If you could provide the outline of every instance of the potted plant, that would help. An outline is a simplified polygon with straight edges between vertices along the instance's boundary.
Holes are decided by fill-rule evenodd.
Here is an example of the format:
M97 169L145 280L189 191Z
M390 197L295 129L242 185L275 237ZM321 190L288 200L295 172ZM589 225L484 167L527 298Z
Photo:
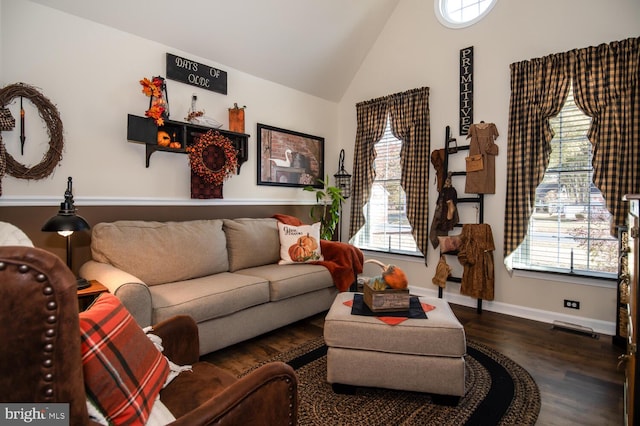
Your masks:
M321 227L320 238L327 240L331 240L333 236L340 219L341 203L345 201L340 188L333 186L329 186L329 178L327 174L326 180L317 179L318 183L322 184L323 188L318 188L311 186L304 186L303 191L315 192L317 205L312 206L310 213L310 217L315 221L321 223Z

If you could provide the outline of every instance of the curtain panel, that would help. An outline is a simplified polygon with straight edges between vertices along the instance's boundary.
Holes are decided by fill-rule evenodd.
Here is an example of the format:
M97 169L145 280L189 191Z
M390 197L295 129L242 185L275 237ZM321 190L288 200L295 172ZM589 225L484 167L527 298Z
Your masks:
M573 51L575 63L573 75L573 82L575 102L584 113L593 118L588 134L593 150L593 182L601 191L606 203L607 208L613 217L611 227L611 235L617 236L617 227L625 225L629 209L628 203L623 201L624 194L640 193L640 85L640 37Z
M388 117L391 121L391 126L394 136L403 142L400 155L401 169L401 185L406 195L406 214L412 229L412 234L420 251L425 255L425 264L428 244L428 190L430 137L429 88L424 87L356 104L357 116L357 125L354 158L349 238L353 237L365 225L364 207L370 198L372 185L375 177L374 162L376 157L375 144L382 138Z
M593 150L594 183L600 190L613 217L611 229L612 235L616 236L616 227L625 224L629 206L622 200L623 194L640 192L639 170L640 166L640 94L638 84L640 68L639 37L511 64L511 93L509 114L507 168L507 189L505 210L504 261L524 240L535 203L535 190L542 179L549 161L551 140L553 136L548 120L559 112L566 99L569 84L573 84L574 95L577 106L593 120L588 134Z
M570 82L569 63L566 55L554 55L549 57L511 64L511 98L509 111L507 169L507 189L505 209L505 230L504 243L505 257L516 249L526 236L530 217L534 209L536 188L542 180L549 162L553 133L548 119L559 113L567 96Z

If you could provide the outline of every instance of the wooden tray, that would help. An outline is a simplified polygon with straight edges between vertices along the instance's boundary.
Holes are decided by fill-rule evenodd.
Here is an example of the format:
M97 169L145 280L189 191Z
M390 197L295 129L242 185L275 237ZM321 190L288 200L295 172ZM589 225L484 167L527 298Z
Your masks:
M364 302L372 312L387 312L409 310L410 300L409 289L396 289L388 288L385 290L373 290L369 282L363 284L364 296Z

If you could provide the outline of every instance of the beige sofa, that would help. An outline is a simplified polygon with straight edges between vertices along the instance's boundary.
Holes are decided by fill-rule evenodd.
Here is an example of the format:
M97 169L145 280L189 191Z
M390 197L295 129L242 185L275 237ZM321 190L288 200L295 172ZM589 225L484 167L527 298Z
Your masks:
M246 218L185 221L181 222L121 221L110 223L99 223L93 227L91 245L92 259L80 268L80 277L100 282L119 298L142 327L157 323L178 314L187 314L194 318L199 329L201 355L253 337L329 309L337 293L330 273L324 266L308 264L278 265L280 257L280 243L276 220L269 218L260 219Z

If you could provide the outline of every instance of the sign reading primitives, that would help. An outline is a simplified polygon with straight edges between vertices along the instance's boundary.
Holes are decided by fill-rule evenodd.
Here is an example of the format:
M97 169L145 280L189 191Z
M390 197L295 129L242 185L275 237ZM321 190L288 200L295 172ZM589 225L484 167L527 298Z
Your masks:
M473 46L460 50L460 113L459 117L460 123L460 135L467 135L470 126L473 122Z
M167 53L166 62L166 70L167 78L226 95L227 93L227 72L187 59Z

